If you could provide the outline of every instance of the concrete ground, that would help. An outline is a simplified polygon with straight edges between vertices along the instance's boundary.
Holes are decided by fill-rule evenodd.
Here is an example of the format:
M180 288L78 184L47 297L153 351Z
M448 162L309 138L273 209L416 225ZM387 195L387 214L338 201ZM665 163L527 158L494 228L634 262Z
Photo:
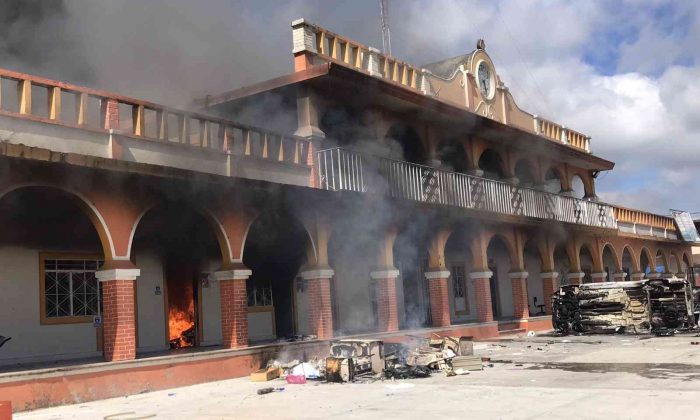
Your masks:
M15 419L139 419L152 418L175 419L322 419L333 417L353 419L380 418L385 419L432 418L492 418L527 419L561 418L574 419L603 418L696 418L700 416L700 345L690 344L700 340L694 334L672 337L605 336L561 337L538 336L475 343L475 352L492 359L492 368L487 364L483 371L452 377L437 373L424 379L345 384L308 383L304 385L289 385L281 380L254 384L247 377L125 397L16 414ZM267 385L284 389L261 397L255 391Z

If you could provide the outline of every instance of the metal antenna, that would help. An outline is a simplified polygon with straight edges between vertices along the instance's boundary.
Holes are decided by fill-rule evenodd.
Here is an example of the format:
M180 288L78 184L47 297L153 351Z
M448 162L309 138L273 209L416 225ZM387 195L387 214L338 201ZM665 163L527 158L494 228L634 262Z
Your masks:
M389 8L388 6L389 0L380 0L381 25L382 33L383 53L386 55L391 56L391 44L389 22Z

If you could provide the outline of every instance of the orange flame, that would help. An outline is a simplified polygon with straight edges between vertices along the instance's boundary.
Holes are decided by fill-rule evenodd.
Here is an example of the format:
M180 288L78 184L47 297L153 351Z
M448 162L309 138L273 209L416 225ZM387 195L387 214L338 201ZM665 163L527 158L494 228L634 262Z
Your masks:
M193 300L190 300L189 308L184 311L181 308L171 307L169 313L169 336L170 340L176 339L180 339L180 346L183 347L190 345L182 337L183 332L194 326L194 304Z

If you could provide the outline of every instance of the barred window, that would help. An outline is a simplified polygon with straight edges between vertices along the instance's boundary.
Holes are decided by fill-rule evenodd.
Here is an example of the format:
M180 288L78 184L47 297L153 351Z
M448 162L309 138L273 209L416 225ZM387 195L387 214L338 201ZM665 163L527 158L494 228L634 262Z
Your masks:
M61 321L69 318L78 321L88 321L84 317L91 317L100 313L100 287L95 274L104 262L99 259L67 259L55 258L51 259L45 258L43 262L43 281L44 319L49 320Z
M455 313L458 314L468 314L469 312L468 296L467 291L467 285L465 279L465 270L463 265L454 265L451 267L451 271L453 290L453 294Z

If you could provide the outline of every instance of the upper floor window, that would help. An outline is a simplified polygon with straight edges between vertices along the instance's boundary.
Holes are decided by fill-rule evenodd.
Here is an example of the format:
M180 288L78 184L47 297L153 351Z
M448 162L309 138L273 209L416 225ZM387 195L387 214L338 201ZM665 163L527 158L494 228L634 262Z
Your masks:
M92 322L92 317L100 314L100 286L95 274L103 264L101 257L79 256L42 255L40 258L41 276L42 324Z

